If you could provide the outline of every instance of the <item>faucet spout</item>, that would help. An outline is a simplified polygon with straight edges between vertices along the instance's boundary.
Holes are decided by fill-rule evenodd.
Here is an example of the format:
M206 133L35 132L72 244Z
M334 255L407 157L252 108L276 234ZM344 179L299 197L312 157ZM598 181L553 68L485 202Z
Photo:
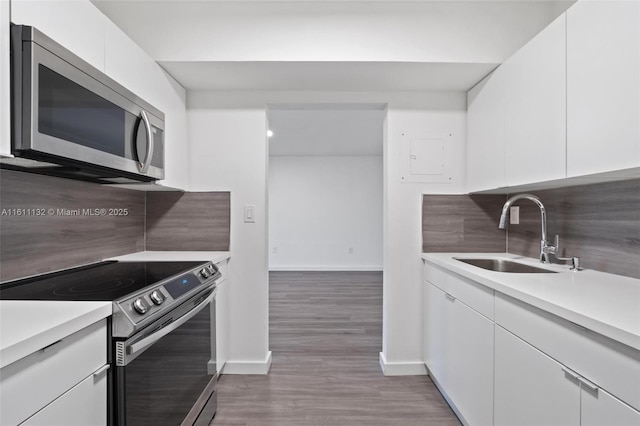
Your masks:
M519 194L509 198L503 206L499 224L499 229L505 229L510 207L518 200L525 199L532 201L539 207L541 214L541 233L540 256L540 261L544 263L550 263L549 254L554 247L548 245L547 236L547 229L546 210L543 204L537 196L530 194Z

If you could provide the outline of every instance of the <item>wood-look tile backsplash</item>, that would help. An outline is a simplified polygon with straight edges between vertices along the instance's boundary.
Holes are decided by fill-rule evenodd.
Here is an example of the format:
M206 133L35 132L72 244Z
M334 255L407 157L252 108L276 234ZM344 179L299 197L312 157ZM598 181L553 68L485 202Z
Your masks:
M537 191L532 192L544 202L547 212L549 239L553 241L554 234L560 235L560 255L564 257L578 256L585 268L621 275L640 278L640 180L632 180ZM502 206L506 199L505 195L423 195L423 252L507 252L534 258L538 258L541 232L540 211L533 203L524 200L517 203L520 207L520 225L508 225L508 232L496 230Z
M142 192L104 186L85 182L0 169L0 282L99 261L105 258L145 250L229 250L229 193L202 193Z
M230 242L230 192L200 192L186 193L164 192L148 192L147 200L146 250L161 250L228 251Z
M423 252L506 252L504 232L498 230L499 214L506 197L497 195L423 195L422 234Z
M107 257L144 250L145 193L141 192L118 189L85 182L6 170L0 170L0 226L0 277L2 281L99 261ZM82 209L99 209L97 215L91 215ZM122 210L109 212L109 209L128 209ZM106 214L101 214L100 209L106 209Z
M560 252L563 257L575 256L580 257L582 266L586 268L631 277L640 278L640 179L588 185L532 192L544 203L547 213L547 227L550 241L557 233L560 238ZM534 204L525 200L520 202L520 225L509 225L507 244L508 252L529 257L538 257L541 231L540 218L540 211Z

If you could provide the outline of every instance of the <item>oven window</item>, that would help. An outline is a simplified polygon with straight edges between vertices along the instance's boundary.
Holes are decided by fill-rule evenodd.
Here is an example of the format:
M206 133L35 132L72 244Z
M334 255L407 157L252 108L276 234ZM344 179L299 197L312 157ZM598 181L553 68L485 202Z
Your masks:
M39 67L38 132L124 158L125 115L129 114L122 109L87 89L40 64Z
M124 392L124 413L119 413L120 420L124 416L127 426L135 426L180 425L198 398L212 378L207 371L207 365L211 358L211 310L207 306L186 323L160 340L125 367L118 367L117 379L123 380L116 385L116 392Z

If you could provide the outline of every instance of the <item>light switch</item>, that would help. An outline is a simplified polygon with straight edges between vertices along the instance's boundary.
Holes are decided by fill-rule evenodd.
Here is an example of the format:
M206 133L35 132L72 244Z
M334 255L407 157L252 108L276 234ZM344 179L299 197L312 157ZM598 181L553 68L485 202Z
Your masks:
M255 205L245 205L244 208L244 222L247 223L255 223L255 213L256 209Z
M519 224L519 206L513 206L511 207L510 208L510 224Z

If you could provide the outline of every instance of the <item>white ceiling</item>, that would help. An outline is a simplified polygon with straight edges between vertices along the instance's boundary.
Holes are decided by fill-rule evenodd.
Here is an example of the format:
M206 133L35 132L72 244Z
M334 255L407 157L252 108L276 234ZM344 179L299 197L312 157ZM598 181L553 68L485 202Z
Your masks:
M287 1L149 0L92 0L103 12L182 84L191 90L329 90L338 91L467 90L529 40L570 5L574 0L483 0L407 1L291 0Z
M275 133L269 140L269 156L382 156L383 146L383 128L384 110L374 105L366 109L322 108L316 106L312 108L300 109L270 109L268 113L269 128Z

